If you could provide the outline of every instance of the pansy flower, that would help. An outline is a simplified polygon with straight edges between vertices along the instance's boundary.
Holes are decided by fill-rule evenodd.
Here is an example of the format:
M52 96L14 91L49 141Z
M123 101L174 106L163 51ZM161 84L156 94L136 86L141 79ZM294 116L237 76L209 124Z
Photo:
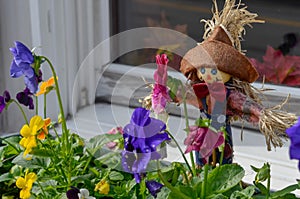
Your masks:
M165 123L159 120L150 117L150 111L143 108L138 108L133 112L130 123L124 127L124 132L123 136L124 140L124 149L122 153L122 165L124 170L128 172L133 173L137 183L139 183L141 179L140 174L145 172L148 164L150 160L156 160L162 157L157 151L156 147L162 143L163 141L170 140L167 133L163 132L166 128Z
M188 153L192 151L197 151L200 153L201 157L207 160L212 153L214 149L224 143L224 137L222 132L215 132L208 128L209 127L204 127L192 126L189 128L190 132L184 142L184 143L187 147L185 153Z
M80 190L79 189L75 187L71 187L71 189L69 189L66 193L66 195L68 199L79 199L78 195L80 192Z
M44 118L44 126L43 126L41 131L40 132L37 136L38 139L40 140L44 140L46 136L47 134L48 136L48 128L51 123L51 119L50 118L46 118L45 120Z
M48 80L41 83L39 92L35 95L38 96L43 94L47 94L53 87L55 83L54 77L53 76L48 79Z
M96 184L94 191L98 191L100 194L104 194L106 195L108 194L110 190L110 186L108 182L106 180L102 179L101 181Z
M34 105L32 95L33 95L30 90L26 87L24 90L24 91L17 93L16 97L19 103L29 107L29 109L34 109Z
M81 199L97 199L94 197L89 195L89 191L86 189L80 189L80 191L79 189L80 193L78 193L78 198Z
M23 199L29 199L31 195L30 191L31 191L33 183L36 181L37 177L37 175L33 172L28 173L28 170L27 170L23 179L23 177L19 177L16 182L16 186L20 189L23 189L20 192L20 198Z
M291 144L289 149L290 159L295 159L299 160L298 167L299 171L300 169L300 116L298 119L298 122L291 127L286 130L286 132L290 139Z
M160 192L160 191L163 186L162 184L158 182L153 180L148 180L150 181L146 181L146 186L152 196L156 198L158 192Z
M36 92L38 88L38 80L39 74L35 74L34 68L31 66L34 64L34 60L35 60L32 52L22 43L18 41L15 42L15 47L11 48L10 49L11 53L13 54L14 58L11 64L10 73L11 77L16 78L20 77L20 76L24 75L24 81L26 86L30 91L32 93L36 93Z
M45 123L43 119L39 116L36 115L31 118L30 123L29 125L26 124L21 128L20 133L21 134L23 138L21 139L19 144L23 147L25 148L24 154L23 155L24 157L32 151L32 147L33 148L37 146L36 139L36 135L37 135L39 130L43 128Z
M0 113L3 111L6 106L6 105L10 100L11 98L9 92L5 90L2 97L1 95L0 98Z
M165 53L161 55L162 56L158 55L156 57L157 69L154 73L154 77L155 83L153 88L152 97L152 107L155 113L158 114L164 111L166 106L166 103L171 100L167 86L166 87L167 81L167 65L169 60L168 59Z

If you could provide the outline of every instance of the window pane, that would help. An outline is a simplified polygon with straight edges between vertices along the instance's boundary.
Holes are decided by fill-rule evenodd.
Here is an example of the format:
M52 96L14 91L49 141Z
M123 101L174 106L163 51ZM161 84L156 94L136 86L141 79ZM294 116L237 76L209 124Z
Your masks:
M265 1L257 0L245 0L243 1L248 7L248 11L259 14L259 19L265 20L264 24L253 23L253 28L246 27L246 32L241 43L242 49L247 51L246 53L247 57L252 58L255 66L256 66L261 76L259 80L262 81L262 77L265 76L265 81L270 83L300 87L300 55L300 49L298 44L297 46L298 35L300 28L300 2L297 0L286 0L288 1L274 0ZM179 31L189 36L197 41L201 42L204 31L204 24L199 22L202 19L212 19L212 0L154 0L150 1L146 0L116 0L113 8L116 14L115 21L113 22L114 30L114 34L127 30L140 27L150 27L155 26L169 28ZM119 58L119 62L124 64L137 65L154 62L154 57L158 49L142 49L127 54ZM175 57L174 68L178 69L180 58ZM223 8L222 1L218 1L219 11ZM262 58L267 54L267 61Z

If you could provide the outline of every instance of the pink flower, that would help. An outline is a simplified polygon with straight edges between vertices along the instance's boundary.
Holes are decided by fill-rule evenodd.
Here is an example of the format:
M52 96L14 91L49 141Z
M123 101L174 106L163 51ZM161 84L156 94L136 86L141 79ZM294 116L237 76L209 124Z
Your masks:
M106 133L108 134L116 134L118 133L123 134L123 128L121 127L115 127L117 128L113 128L108 132ZM118 142L110 142L105 145L110 149L114 149L118 144Z
M169 95L167 85L166 87L167 81L167 76L168 78L167 69L168 59L166 54L162 54L161 56L159 55L156 56L157 69L154 74L154 78L155 82L152 95L152 107L155 113L157 114L161 113L165 109L166 105L167 102L171 100L170 96Z
M210 129L206 127L191 126L190 128L190 132L186 139L185 139L184 143L187 147L185 153L188 153L194 150L195 151L199 151L200 154L202 158L207 159L211 155L213 150L219 146L224 143L225 140L223 135L222 132L214 132Z

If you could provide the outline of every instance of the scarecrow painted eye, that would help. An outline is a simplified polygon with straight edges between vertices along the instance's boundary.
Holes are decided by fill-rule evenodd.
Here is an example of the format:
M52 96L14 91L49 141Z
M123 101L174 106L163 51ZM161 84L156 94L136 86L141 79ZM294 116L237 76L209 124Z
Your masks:
M206 69L202 67L200 70L200 71L203 75L204 73L205 75Z
M216 75L217 73L217 69L212 69L211 72L212 75Z

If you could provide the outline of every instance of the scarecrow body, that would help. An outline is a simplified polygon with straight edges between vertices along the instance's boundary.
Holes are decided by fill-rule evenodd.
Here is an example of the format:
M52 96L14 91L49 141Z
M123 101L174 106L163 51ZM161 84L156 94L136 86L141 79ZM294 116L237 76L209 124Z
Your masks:
M204 35L204 41L197 46L186 53L181 62L180 71L190 80L197 102L192 98L186 101L198 107L205 117L210 118L212 122L211 126L218 131L222 126L226 129L227 133L225 145L225 155L222 163L231 163L233 155L232 144L232 136L230 122L233 119L240 119L259 126L261 132L265 135L269 151L272 143L274 147L282 145L282 139L278 136L285 135L285 129L294 124L297 118L294 114L284 112L280 110L281 105L274 108L266 108L261 104L256 91L250 84L258 78L258 73L247 57L241 52L240 43L241 34L244 30L243 26L255 22L262 22L255 19L258 16L249 12L244 8L235 5L235 1L231 0L226 0L222 12L216 11L212 20L206 21L206 31ZM196 152L197 156L196 160L198 165L202 165L206 162L200 157L198 152ZM217 8L215 0L214 1L216 9Z

